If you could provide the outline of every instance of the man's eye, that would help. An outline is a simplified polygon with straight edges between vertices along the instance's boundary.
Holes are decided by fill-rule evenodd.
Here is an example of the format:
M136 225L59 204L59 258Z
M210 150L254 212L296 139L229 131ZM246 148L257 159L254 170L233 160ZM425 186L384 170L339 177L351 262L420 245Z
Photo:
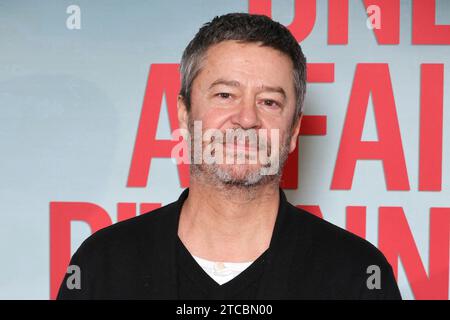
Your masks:
M222 92L223 93L218 93L217 96L219 96L221 98L227 99L231 97L231 94Z
M273 100L269 99L264 99L263 102L264 105L270 107L276 108L280 106L279 103Z

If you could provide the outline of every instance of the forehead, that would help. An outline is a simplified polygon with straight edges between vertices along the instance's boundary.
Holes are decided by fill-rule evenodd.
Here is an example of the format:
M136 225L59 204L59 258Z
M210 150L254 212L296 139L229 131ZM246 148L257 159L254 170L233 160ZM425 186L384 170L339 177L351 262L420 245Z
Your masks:
M223 41L208 48L203 59L198 77L198 84L204 89L210 84L219 78L223 78L240 82L245 86L279 86L283 87L285 91L293 93L293 65L291 60L285 53L270 47L260 45L260 43L240 43L236 41Z

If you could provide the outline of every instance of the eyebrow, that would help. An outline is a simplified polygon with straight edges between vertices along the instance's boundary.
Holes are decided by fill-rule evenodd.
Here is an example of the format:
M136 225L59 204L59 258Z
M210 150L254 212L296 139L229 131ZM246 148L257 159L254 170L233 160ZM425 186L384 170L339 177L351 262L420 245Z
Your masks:
M216 80L210 85L209 90L215 86L219 85L223 85L236 87L240 87L240 82L235 80L227 80L220 78ZM261 91L272 92L280 93L283 97L285 100L287 96L285 90L281 87L275 87L263 85L264 86L258 87L261 88Z
M220 78L219 78L212 83L209 88L210 89L217 85L224 85L238 87L240 86L240 83L238 81L234 80L227 80Z

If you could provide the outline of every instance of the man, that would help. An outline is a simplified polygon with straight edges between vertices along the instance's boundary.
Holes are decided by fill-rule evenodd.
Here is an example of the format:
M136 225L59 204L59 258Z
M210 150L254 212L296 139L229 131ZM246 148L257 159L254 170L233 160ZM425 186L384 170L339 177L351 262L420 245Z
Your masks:
M203 26L185 50L181 64L182 86L178 101L178 115L181 129L187 129L191 164L190 188L185 190L177 201L155 211L114 225L99 231L87 239L73 256L71 264L80 266L82 288L70 290L67 286L68 275L62 282L58 299L75 299L131 298L138 299L399 299L400 295L391 267L382 254L370 243L313 215L290 204L279 186L282 169L289 153L295 149L302 119L305 88L306 60L296 40L286 28L265 16L236 13L217 17ZM196 136L196 126L201 125L201 137ZM233 138L223 139L222 134L233 133ZM262 135L263 129L277 134ZM204 154L214 157L209 161L205 161ZM232 162L223 161L229 155ZM247 161L237 162L239 156ZM204 136L209 129L213 134Z

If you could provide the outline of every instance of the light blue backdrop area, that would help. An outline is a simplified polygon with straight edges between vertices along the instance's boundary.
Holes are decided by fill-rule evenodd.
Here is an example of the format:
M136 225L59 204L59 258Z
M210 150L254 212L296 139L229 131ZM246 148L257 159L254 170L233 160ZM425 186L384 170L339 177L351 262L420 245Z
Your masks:
M176 168L170 159L157 159L153 161L147 188L125 188L149 69L151 63L178 63L184 48L202 24L221 14L238 11L248 12L248 3L244 0L164 1L0 1L0 252L3 258L0 265L0 299L49 299L49 201L79 201L92 202L104 207L115 221L117 202L160 202L166 204L175 200L181 191ZM378 207L383 206L403 206L426 270L428 265L429 209L436 206L450 207L449 163L449 134L450 50L448 46L411 46L411 1L401 1L401 43L397 46L378 46L371 30L366 27L366 16L362 1L352 1L350 8L349 44L345 46L327 46L327 1L318 0L316 23L311 35L301 44L309 62L335 62L335 82L328 84L309 84L306 102L306 114L327 115L327 136L303 136L300 141L300 189L286 191L293 204L319 205L326 219L340 226L345 226L345 207L352 205L367 205L367 239L377 245ZM411 191L405 192L387 192L381 162L374 160L357 163L352 189L348 191L331 191L330 186L356 65L362 62L389 62ZM420 63L445 63L444 106L444 158L442 192L417 192L418 176ZM273 0L273 18L287 25L293 20L293 0ZM81 8L81 30L66 29L66 8L74 3ZM73 222L72 252L89 234L88 225ZM450 1L438 0L437 23L450 24ZM377 139L373 109L370 103L363 139ZM158 129L158 138L170 138L170 132L165 102ZM399 273L399 284L404 298L414 298L402 266Z

